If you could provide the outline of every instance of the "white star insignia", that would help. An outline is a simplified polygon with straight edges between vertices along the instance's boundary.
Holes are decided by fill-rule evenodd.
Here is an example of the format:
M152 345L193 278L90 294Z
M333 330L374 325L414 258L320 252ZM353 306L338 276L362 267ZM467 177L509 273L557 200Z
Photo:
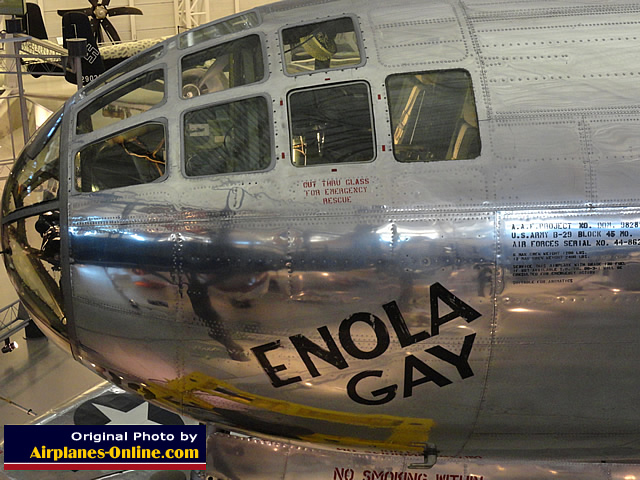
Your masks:
M96 404L92 404L111 420L106 425L160 425L159 423L149 420L148 415L149 404L144 402L127 412L125 412L102 405Z

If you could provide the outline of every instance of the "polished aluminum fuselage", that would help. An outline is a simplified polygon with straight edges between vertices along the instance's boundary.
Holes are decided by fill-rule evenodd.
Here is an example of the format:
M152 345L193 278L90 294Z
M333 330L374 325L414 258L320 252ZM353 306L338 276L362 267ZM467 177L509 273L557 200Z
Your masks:
M270 62L263 82L186 100L179 97L178 61L183 52L170 39L156 64L167 70L166 103L108 128L79 136L74 134L76 113L104 90L77 95L65 106L61 147L61 284L69 341L76 357L112 381L201 420L265 434L340 445L405 450L428 440L445 455L596 460L640 460L640 381L636 372L640 357L640 195L640 56L640 5L630 2L609 2L349 1L281 3L257 9L263 21L256 29ZM394 73L454 68L469 70L473 81L482 149L478 159L404 164L395 160L385 78ZM291 89L358 80L368 81L372 96L377 158L370 163L293 167L287 101ZM274 145L272 167L266 171L190 178L183 175L183 112L215 101L263 95L270 105ZM152 119L167 122L167 176L158 182L93 193L74 193L71 183L75 151L108 134ZM367 58L364 66L294 77L283 74L278 33L284 25L345 14L357 18Z

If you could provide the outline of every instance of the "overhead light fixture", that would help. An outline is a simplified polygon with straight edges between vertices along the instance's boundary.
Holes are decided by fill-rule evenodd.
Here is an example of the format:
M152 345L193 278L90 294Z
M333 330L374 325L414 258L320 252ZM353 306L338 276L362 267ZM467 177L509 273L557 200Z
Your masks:
M9 353L18 348L18 344L14 340L12 343L8 337L6 340L5 338L5 344L2 348L1 350L3 354Z

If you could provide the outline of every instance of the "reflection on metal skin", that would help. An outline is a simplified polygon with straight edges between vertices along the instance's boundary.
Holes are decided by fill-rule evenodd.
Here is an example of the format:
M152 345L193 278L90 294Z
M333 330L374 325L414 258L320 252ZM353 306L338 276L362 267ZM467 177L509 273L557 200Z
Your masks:
M287 441L268 440L230 435L218 432L210 435L207 442L207 474L221 480L270 480L276 478L284 480L296 480L302 478L310 480L342 479L347 480L424 480L433 479L456 480L577 480L634 480L637 474L637 467L622 464L570 463L541 461L534 464L505 461L498 462L470 457L440 458L436 466L428 470L411 469L407 465L421 461L421 457L404 452L368 452L345 449L341 451L323 449L313 445Z
M458 219L445 225L430 222L414 234L402 224L387 226L363 215L351 223L338 220L317 225L312 219L292 222L285 218L262 225L237 218L232 229L225 226L226 219L192 210L160 220L157 214L145 214L145 210L161 212L160 206L136 207L125 214L119 202L92 204L87 197L82 202L82 211L102 210L102 218L136 217L136 227L113 229L113 224L92 218L71 223L71 247L73 252L74 310L78 340L86 351L100 352L100 365L114 372L125 372L158 388L155 397L179 404L193 416L230 424L250 424L272 434L293 435L309 439L351 437L354 432L370 438L367 444L382 446L396 441L402 444L426 440L432 421L423 418L422 407L406 405L402 417L414 418L417 426L409 428L400 418L375 431L369 425L376 420L345 394L349 382L357 373L373 369L383 371L383 378L362 378L353 388L352 397L366 403L376 389L396 384L398 402L404 396L420 395L417 379L415 387L402 385L407 355L422 370L439 357L425 354L423 349L436 346L458 354L471 334L478 344L487 343L489 323L460 321L470 329L441 328L437 341L410 349L402 347L384 306L391 301L409 331L432 330L430 293L433 271L443 271L442 284L455 275L458 299L473 300L472 308L489 317L491 288L484 269L491 270L491 244L455 244L438 239L457 233L474 238L491 227L488 218ZM467 384L467 393L482 388L483 354L479 349L472 361L473 376L461 377L454 368L441 383ZM372 312L384 333L394 340L384 344L364 321L356 321L345 331L345 318L360 312ZM331 339L342 360L317 360L316 354ZM281 369L271 375L292 388L277 388L263 370L265 365ZM264 350L259 362L251 349L280 340L280 348ZM471 413L463 402L457 410L461 424ZM364 420L346 419L350 403ZM384 237L387 231L401 231L402 242ZM430 414L452 410L450 405L434 406ZM310 347L315 353L301 357L295 349ZM225 380L239 373L243 380L229 383ZM146 352L133 362L131 352ZM289 337L298 335L302 339L293 344ZM304 405L307 412L302 417L297 411ZM75 218L81 218L80 210L74 210ZM442 303L443 317L449 307ZM181 223L189 229L176 230ZM316 319L311 325L303 320Z

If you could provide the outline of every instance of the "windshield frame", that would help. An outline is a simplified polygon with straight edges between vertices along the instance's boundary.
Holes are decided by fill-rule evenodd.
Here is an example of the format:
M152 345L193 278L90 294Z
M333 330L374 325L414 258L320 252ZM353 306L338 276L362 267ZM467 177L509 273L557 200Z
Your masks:
M7 223L18 217L29 215L30 211L44 204L50 205L52 202L59 201L61 192L61 184L60 180L62 168L61 164L62 134L62 126L65 106L63 106L49 117L45 123L29 141L20 154L13 167L5 185L2 197L2 224ZM59 183L55 198L33 202L26 205L9 207L10 195L21 187L17 184L21 172L27 165L27 163L36 161L38 157L54 139L56 135L60 136L57 158L50 162L45 162L36 169L34 173L46 173L44 167L54 165L55 173L36 185L36 188L46 181L54 179ZM27 193L22 199L26 198L32 193Z

